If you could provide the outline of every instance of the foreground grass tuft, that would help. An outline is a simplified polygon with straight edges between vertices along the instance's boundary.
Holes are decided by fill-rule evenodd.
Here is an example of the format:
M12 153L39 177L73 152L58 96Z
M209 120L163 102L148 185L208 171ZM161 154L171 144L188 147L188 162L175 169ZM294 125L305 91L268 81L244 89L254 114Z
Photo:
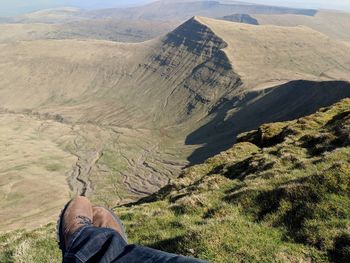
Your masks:
M58 248L56 239L55 224L50 224L39 229L32 231L17 231L6 234L0 237L0 263L8 263L12 262L19 263L27 263L48 262L57 263L61 262L61 254Z

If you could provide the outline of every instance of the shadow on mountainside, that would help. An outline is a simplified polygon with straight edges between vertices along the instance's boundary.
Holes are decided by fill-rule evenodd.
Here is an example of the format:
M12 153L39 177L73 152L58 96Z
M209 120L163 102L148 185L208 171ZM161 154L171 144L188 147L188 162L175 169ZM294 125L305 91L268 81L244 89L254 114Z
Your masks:
M211 121L188 135L186 139L186 145L196 145L203 144L188 157L190 165L201 163L210 157L230 148L235 142L237 135L244 132L258 128L261 124L274 122L291 120L311 114L318 110L319 108L329 106L342 99L350 96L350 83L343 81L326 81L320 82L300 80L289 82L279 86L259 91L248 92L240 97L236 97L231 100L226 100L210 112L213 117Z

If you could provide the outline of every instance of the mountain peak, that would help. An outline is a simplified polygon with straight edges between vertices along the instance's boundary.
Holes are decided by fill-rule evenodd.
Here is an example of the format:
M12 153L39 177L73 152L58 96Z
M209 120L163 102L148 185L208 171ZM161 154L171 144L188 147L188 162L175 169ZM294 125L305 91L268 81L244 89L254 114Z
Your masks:
M224 40L214 33L212 29L205 23L202 22L206 19L198 16L194 16L166 36L165 42L169 43L176 46L184 45L193 52L202 52L205 50L214 48L218 49L222 49L228 46Z

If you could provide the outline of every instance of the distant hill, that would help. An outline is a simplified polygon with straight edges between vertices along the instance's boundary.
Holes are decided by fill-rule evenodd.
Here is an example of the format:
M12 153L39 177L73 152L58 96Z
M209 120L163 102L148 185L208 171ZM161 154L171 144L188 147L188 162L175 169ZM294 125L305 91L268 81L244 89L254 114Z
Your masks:
M220 3L219 1L173 1L161 0L140 6L125 8L112 8L89 11L75 8L59 8L42 10L11 18L4 19L5 22L24 23L64 23L76 21L95 19L102 20L107 19L130 20L178 20L183 21L195 16L205 16L214 18L218 18L226 15L230 15L235 13L240 14L290 14L306 16L314 16L318 10L308 9L304 9L270 6L254 4L249 4L237 2L233 2L229 4Z
M184 20L188 19L193 16L221 17L226 15L230 15L234 13L251 14L294 14L312 16L316 14L318 10L306 9L301 9L281 7L239 3L224 4L217 1L157 1L144 6L125 9L109 9L93 11L87 13L87 16L97 18L109 18L116 17L126 19L133 19L137 18L146 19L174 19L174 17Z
M77 21L61 24L35 23L34 24L22 23L16 23L0 24L0 42L4 42L6 43L18 41L24 41L46 39L94 39L107 40L121 42L141 42L155 38L165 34L174 29L181 22L177 21L160 21L138 20L127 20L107 19L105 20L85 20Z
M231 15L225 16L220 19L224 20L228 20L227 21L243 23L255 25L257 25L259 24L257 20L249 15L247 14L233 14Z
M0 18L0 42L10 42L24 40L49 39L99 39L116 41L121 42L140 42L164 35L192 17L197 15L215 18L220 18L223 16L229 16L233 14L262 15L266 14L279 15L283 15L288 14L304 16L314 16L317 12L316 10L287 8L270 6L247 4L236 2L232 2L229 4L224 4L217 1L197 1L193 0L185 1L156 1L146 5L129 8L114 8L89 11L71 7L41 10L15 17L4 18Z
M253 15L253 17L257 19L260 24L271 24L281 26L306 26L313 29L323 33L332 38L345 41L350 41L350 14L344 12L326 11L322 10L318 12L312 17L308 16L292 15L291 14L285 15Z

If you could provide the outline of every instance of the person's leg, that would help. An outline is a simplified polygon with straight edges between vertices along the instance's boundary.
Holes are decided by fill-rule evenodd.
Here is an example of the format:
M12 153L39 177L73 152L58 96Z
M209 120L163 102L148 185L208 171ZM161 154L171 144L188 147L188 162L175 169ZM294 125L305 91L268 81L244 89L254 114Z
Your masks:
M185 263L204 262L199 260L176 255L145 247L134 245L126 245L123 249L122 253L117 256L112 262L121 263L132 263L147 262L151 263L156 262L162 262ZM111 228L116 231L114 234L116 239L120 240L119 236L123 237L123 239L127 242L124 226L118 216L113 213L113 212L101 207L93 207L93 226L100 227ZM118 248L118 254L120 251Z
M69 263L73 262L80 263L90 262L93 263L97 262L104 263L110 263L115 261L124 251L127 244L125 240L116 232L112 229L108 228L101 228L88 226L83 228L75 234L68 246L65 254L63 258L63 263Z
M123 230L122 226L115 222L109 212L109 217L103 216L102 212L97 214L97 210L94 210L89 200L84 197L77 197L73 199L66 205L61 214L58 223L58 236L59 246L62 251L63 262L103 262L107 263L111 262L121 254L127 244L125 234L121 231L124 236L124 238L115 231ZM94 220L96 225L92 225ZM104 225L107 227L100 227Z
M124 252L112 262L117 263L175 263L207 263L207 261L200 260L194 258L186 257L157 250L146 247L134 245L129 245L124 248Z
M59 227L60 247L63 252L63 263L75 262L80 263L91 262L112 263L110 262L123 263L151 263L155 262L182 263L192 263L205 262L196 259L188 258L144 247L133 245L128 245L126 239L123 227L118 217L108 210L101 208L93 209L91 214L90 206L84 198L73 199L63 212L61 216ZM65 231L66 227L73 225L72 231ZM83 222L78 220L84 218ZM67 220L73 220L72 222Z

